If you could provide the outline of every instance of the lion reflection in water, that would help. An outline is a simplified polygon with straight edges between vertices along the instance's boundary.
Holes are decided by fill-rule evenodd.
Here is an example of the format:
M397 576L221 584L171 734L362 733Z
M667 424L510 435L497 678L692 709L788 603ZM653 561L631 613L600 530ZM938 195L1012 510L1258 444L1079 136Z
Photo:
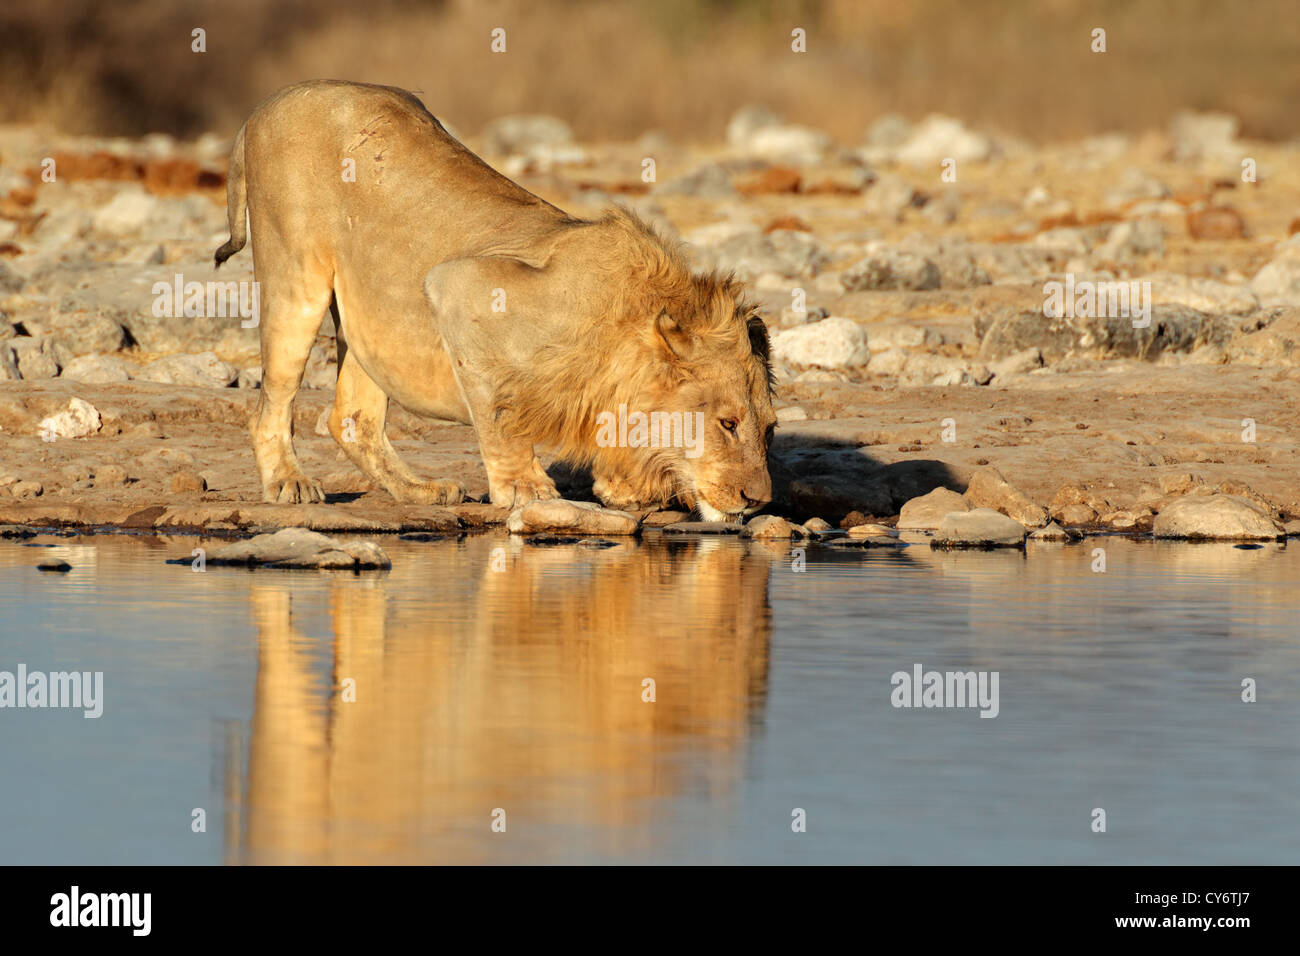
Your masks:
M441 568L467 561L473 570L458 579L444 572L435 580L442 596L463 588L465 598L431 608L389 578L333 578L328 585L333 634L332 695L328 695L319 646L296 628L289 587L260 579L250 590L259 643L247 786L228 780L230 798L239 802L227 840L230 863L474 862L509 857L534 861L563 858L566 848L546 825L587 827L596 834L583 849L634 852L650 841L637 825L648 821L650 799L705 787L725 788L740 775L744 739L764 704L770 625L767 584L774 553L759 543L654 541L595 551L571 547L541 548L499 539L473 538L439 555ZM509 840L490 830L495 808L505 809ZM654 679L655 703L643 701L645 677ZM684 779L699 761L707 761L708 775ZM344 702L341 687L355 680L355 702Z

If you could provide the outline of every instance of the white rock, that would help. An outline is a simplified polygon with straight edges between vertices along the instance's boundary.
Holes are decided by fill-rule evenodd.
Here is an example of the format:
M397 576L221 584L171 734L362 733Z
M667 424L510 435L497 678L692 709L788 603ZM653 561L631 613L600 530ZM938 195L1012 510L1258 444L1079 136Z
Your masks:
M238 378L239 371L236 367L219 359L214 353L209 351L193 355L174 355L155 360L142 368L137 377L142 380L166 384L190 386L227 387Z
M924 495L911 499L902 506L897 525L898 530L933 530L938 528L946 516L953 513L963 513L971 510L971 506L961 494L944 487L939 487Z
M156 199L140 188L120 190L109 203L95 212L92 218L92 228L97 232L114 236L127 235L138 231L157 216L159 205Z
M481 134L486 152L498 154L525 154L538 147L545 146L554 146L571 143L573 139L572 129L562 120L553 116L537 114L519 114L499 118L489 123L483 130Z
M242 565L284 568L358 569L389 569L392 561L376 543L360 540L340 540L303 528L286 528L271 534L263 534L216 549L206 557L206 563L212 565ZM176 563L189 563L190 558L182 558Z
M109 384L126 382L131 379L126 363L112 356L90 354L77 357L70 361L61 374L62 378L74 380L89 384Z
M821 161L831 144L830 138L823 132L800 126L765 126L751 134L743 148L747 155L773 162L782 162L800 165L812 165Z
M780 126L782 122L781 117L768 108L760 105L746 105L735 112L729 121L726 131L727 142L734 149L743 149L755 133L765 128Z
M1247 498L1233 495L1187 495L1166 504L1155 518L1153 532L1156 538L1212 539L1217 540L1271 540L1282 536L1283 529L1265 508Z
M1026 532L1024 527L1009 517L991 509L979 508L963 513L951 513L943 519L931 543L933 547L1022 547Z
M1246 315L1258 310L1260 302L1251 288L1229 284L1203 278L1187 276L1175 273L1161 272L1139 277L1138 282L1151 282L1151 305L1178 305L1211 315Z
M1285 248L1271 261L1261 269L1251 281L1250 285L1253 292L1258 296L1261 306L1265 308L1300 305L1300 247L1290 246Z
M829 317L818 322L777 332L771 338L773 355L779 360L795 366L814 366L827 369L840 369L865 365L870 358L866 331L850 319L839 317Z
M990 158L994 149L992 141L985 135L969 130L958 120L940 115L931 115L916 126L896 154L897 162L918 167L935 167L944 160L951 158L959 164L966 162L980 162Z
M524 534L557 532L604 535L634 535L639 525L636 517L626 512L603 508L595 503L570 501L561 499L531 501L512 512L507 521L507 530L513 534Z
M68 409L42 420L38 426L38 433L44 438L51 435L57 438L76 438L85 437L98 431L103 427L100 413L91 404L79 398L74 397L70 400Z

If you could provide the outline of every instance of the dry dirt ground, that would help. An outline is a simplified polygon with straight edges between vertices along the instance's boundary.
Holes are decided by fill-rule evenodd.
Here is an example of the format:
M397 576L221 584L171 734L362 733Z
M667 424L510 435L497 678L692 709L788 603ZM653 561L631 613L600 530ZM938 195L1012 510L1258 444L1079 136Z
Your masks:
M637 143L578 146L533 128L488 131L468 143L535 192L578 215L621 200L687 243L699 264L734 269L748 281L774 336L781 420L773 456L777 513L840 522L852 512L888 519L908 500L942 484L960 492L974 469L989 465L1059 519L1065 505L1085 504L1072 523L1106 528L1116 513L1151 515L1174 495L1218 490L1255 498L1284 520L1299 516L1300 240L1289 238L1300 212L1300 146L1238 142L1229 120L1184 117L1149 135L1037 147L942 123L872 127L861 144L838 144L755 112L732 123L726 145L687 147L649 136ZM26 127L0 129L0 524L192 528L231 532L296 525L326 530L448 530L499 523L506 514L481 502L448 509L398 505L355 471L317 422L332 400L332 341L322 333L296 407L296 444L308 473L324 481L327 505L263 505L245 427L259 378L256 331L239 327L239 316L157 317L153 283L212 280L211 253L224 239L224 141L74 141ZM486 495L486 481L470 427L422 420L395 407L389 437L419 473L462 481L472 496ZM1150 329L1133 330L1128 319L1049 319L1043 315L1045 281L1078 278L1149 281L1154 307ZM45 440L39 424L75 398L97 409L101 426L85 437ZM244 251L221 271L222 280L252 279L251 255ZM823 334L820 317L848 318L863 338ZM566 497L589 497L585 476L556 472ZM56 181L41 182L42 162L54 158ZM654 158L656 182L643 181L644 159Z

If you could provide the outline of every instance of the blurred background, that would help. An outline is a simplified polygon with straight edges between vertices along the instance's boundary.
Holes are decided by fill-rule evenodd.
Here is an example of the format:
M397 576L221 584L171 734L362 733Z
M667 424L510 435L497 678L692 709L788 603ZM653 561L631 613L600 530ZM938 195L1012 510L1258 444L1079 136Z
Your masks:
M1300 23L1294 0L995 0L609 0L181 0L8 0L0 9L0 122L40 122L69 133L137 135L157 131L186 137L235 130L255 103L284 84L328 76L416 89L433 112L456 128L472 132L499 115L523 112L549 113L566 119L580 140L629 140L652 128L687 139L716 139L737 107L756 102L846 142L856 142L867 124L885 112L916 118L935 111L1038 142L1110 131L1136 131L1163 124L1176 110L1222 110L1236 115L1247 138L1289 140L1300 129ZM506 29L507 53L492 53L489 34L496 26ZM790 52L792 28L807 30L807 54ZM206 29L206 53L191 53L191 30ZM1106 54L1090 52L1093 29L1106 29Z

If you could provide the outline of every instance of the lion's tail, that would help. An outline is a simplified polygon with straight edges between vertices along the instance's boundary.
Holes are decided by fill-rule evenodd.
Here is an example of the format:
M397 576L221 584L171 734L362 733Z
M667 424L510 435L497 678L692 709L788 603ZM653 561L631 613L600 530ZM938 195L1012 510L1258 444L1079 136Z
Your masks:
M241 126L236 138L230 155L227 182L227 210L229 230L231 238L215 252L215 267L220 267L227 259L244 248L247 240L247 226L246 222L247 200L245 174L245 127Z

